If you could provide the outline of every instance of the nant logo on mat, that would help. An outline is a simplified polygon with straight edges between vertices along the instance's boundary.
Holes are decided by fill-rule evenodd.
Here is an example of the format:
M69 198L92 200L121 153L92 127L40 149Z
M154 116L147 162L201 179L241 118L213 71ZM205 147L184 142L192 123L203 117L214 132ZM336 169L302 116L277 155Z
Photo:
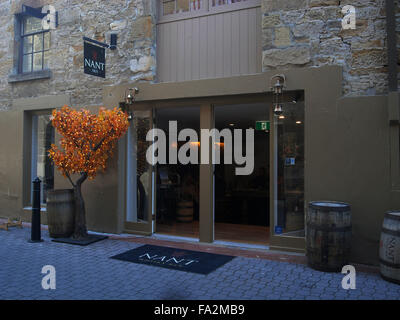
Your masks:
M162 255L147 253L140 255L139 258L141 260L145 260L153 262L159 264L167 264L175 266L180 266L182 267L187 266L193 263L198 263L199 261L198 260L188 259L182 258L186 253L182 251L178 252L174 252L171 256L166 255Z
M190 272L202 274L208 274L233 259L233 256L223 255L211 253L166 247L151 245L143 245L143 246L124 252L112 257L114 259L136 263L151 265L164 268L177 270L186 272Z

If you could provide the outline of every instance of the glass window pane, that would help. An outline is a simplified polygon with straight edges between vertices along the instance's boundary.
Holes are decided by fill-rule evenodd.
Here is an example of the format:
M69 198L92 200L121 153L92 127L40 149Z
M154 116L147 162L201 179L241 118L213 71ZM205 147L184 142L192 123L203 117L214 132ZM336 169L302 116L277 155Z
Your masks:
M31 72L32 70L32 55L30 54L23 56L23 65L22 72Z
M185 12L189 11L189 0L177 0L177 10L178 14L180 12ZM200 0L197 0L193 2L195 2ZM194 1L192 0L190 1L192 2Z
M190 11L192 11L199 10L203 8L203 0L190 0Z
M220 162L214 165L214 202L215 240L233 241L232 240L264 245L268 244L270 228L270 181L269 177L270 149L270 105L263 103L244 103L233 105L216 105L214 109L215 128L221 133L225 130L226 136L220 135L221 139L215 143L215 147L219 149ZM250 164L250 158L253 163L245 175L238 175L237 170L245 166L236 164L235 156L231 152L238 149L240 154L245 154L248 160L246 165ZM253 128L253 138L247 138L245 132ZM242 133L242 137L235 138L234 129ZM250 149L254 149L254 156L249 154Z
M277 193L276 203L277 216L275 234L279 234L295 236L304 236L304 102L299 102L295 104L282 104L283 114L279 116L275 116L275 136L276 160L277 166L275 186Z
M155 182L157 232L169 234L180 235L184 234L189 237L198 238L199 224L199 185L200 165L198 165L200 145L199 137L200 129L200 107L188 105L183 108L161 108L157 110L156 119L157 127L166 133L167 148L165 156L166 160L166 164L157 164L154 180ZM177 128L177 132L182 132L181 129L189 129L191 138L184 136L185 141L177 141L176 137L169 131L170 121L176 121ZM179 161L172 161L176 157L173 155L179 155ZM162 155L158 149L158 156Z
M36 139L33 145L33 156L37 159L34 159L36 166L32 169L34 170L33 174L41 179L42 182L41 187L41 193L42 197L41 202L45 204L46 200L47 190L53 189L54 185L54 167L52 162L48 156L48 151L51 147L51 144L54 143L55 137L54 129L51 123L50 115L40 115L35 117L34 121L37 121L37 124L33 127L36 131L33 135Z
M46 50L50 49L50 32L46 32L45 34L44 32L44 50Z
M212 0L211 5L213 7L217 6L233 4L235 3L247 1L245 0Z
M127 179L127 187L128 191L127 204L127 213L126 220L129 222L134 222L147 223L149 219L148 215L151 204L151 188L150 181L152 173L152 168L148 163L146 159L146 152L151 143L146 141L146 135L151 127L151 113L148 111L136 111L133 120L133 124L129 129L127 134L128 138L128 151L127 164L128 168Z
M33 52L32 51L32 43L33 37L31 36L27 36L29 37L24 37L23 40L23 52L24 54L29 53Z
M42 29L41 19L33 17L28 17L24 19L23 30L23 32L24 34L31 33L39 31L43 30Z
M39 35L34 35L33 39L34 45L34 52L42 51L43 49L43 34L37 34Z
M47 51L44 52L43 65L43 69L49 69L49 52Z
M167 15L175 13L175 0L163 0L163 15Z
M207 0L163 0L162 5L163 15L167 15L171 14L180 13L199 10L203 9L203 5L204 1L209 1Z
M39 53L35 53L33 56L33 71L43 70L42 69L42 57L43 53L41 52Z

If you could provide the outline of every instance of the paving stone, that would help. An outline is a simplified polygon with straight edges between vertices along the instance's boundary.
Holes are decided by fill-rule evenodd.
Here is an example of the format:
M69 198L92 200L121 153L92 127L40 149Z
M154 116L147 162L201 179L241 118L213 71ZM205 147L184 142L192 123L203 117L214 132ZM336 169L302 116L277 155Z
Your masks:
M25 240L29 238L30 230L26 228L6 233L0 232L0 256L8 257L1 262L0 279L0 299L61 299L65 300L82 299L98 300L103 299L220 299L291 300L289 299L304 300L336 299L340 300L357 299L391 299L400 300L400 286L383 280L377 274L357 273L357 290L343 290L341 286L342 274L330 274L313 270L303 265L291 263L238 257L209 275L202 275L114 260L109 257L137 247L141 244L108 239L86 247L75 246L51 242L47 233L43 233L44 242L39 244L30 244ZM43 290L41 286L43 276L41 272L43 265L53 265L56 269L56 290Z

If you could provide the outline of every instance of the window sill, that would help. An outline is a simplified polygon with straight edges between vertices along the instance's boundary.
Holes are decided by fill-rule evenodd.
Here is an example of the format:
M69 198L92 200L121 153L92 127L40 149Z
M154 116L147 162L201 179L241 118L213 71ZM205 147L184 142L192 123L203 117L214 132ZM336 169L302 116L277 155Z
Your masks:
M8 81L9 83L13 83L27 81L43 79L47 79L52 77L52 73L51 70L40 70L42 71L37 71L30 73L26 73L9 75L8 77Z
M24 207L23 210L28 211L32 211L32 207ZM46 207L41 207L41 211L40 209L41 212L46 212L47 211Z

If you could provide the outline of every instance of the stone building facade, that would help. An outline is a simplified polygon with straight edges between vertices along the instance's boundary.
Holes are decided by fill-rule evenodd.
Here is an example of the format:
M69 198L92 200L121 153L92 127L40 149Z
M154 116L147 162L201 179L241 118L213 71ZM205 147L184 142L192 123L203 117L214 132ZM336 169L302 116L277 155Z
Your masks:
M128 88L138 85L140 92L138 99L147 104L163 101L202 100L200 121L207 126L211 122L213 106L209 99L241 96L245 101L250 96L255 99L261 96L271 105L270 79L277 74L286 74L288 82L286 90L297 93L304 98L306 162L305 171L305 192L307 200L332 199L347 201L353 205L353 257L356 262L376 263L381 221L385 211L400 206L400 110L398 92L389 92L388 79L388 51L385 0L241 0L239 5L252 2L258 15L255 20L258 24L253 30L260 30L257 46L259 62L256 72L224 77L187 79L195 81L158 81L164 53L160 50L162 37L160 33L159 0L112 0L108 1L46 0L0 0L0 217L22 216L25 221L30 219L30 187L33 159L32 128L35 118L56 107L68 104L76 108L87 107L94 111L100 106L114 107L123 101ZM87 217L89 229L102 232L124 232L124 206L127 146L119 149L107 172L83 187L87 199ZM18 16L24 5L37 8L52 4L58 13L58 26L50 31L50 47L48 51L48 70L27 76L20 73L20 65ZM117 34L117 50L106 49L106 77L100 79L83 73L83 36L109 44L111 34ZM203 189L206 209L199 241L213 242L212 196L210 192L212 183L210 167L199 177L209 179L199 183L210 187ZM345 5L354 6L356 11L356 29L343 29L342 23L345 13L341 12ZM394 0L395 5L398 75L400 55L400 0ZM39 139L37 161L42 173L50 168L44 157L43 141ZM209 29L204 19L197 24L196 34L208 35L213 26ZM55 174L53 187L68 187L64 180ZM290 238L280 249L300 249ZM200 48L197 57L213 53L209 43L207 48ZM42 140L46 135L47 121L40 124L39 134ZM178 58L186 61L187 55L180 53ZM181 38L192 36L181 30ZM237 42L239 49L246 45ZM186 1L177 0L178 6ZM219 1L232 4L232 0ZM304 250L304 236L301 245ZM400 79L397 75L398 89Z
M0 54L0 108L4 110L11 109L13 98L18 98L65 93L71 95L71 102L74 106L101 105L101 88L108 85L139 81L157 82L156 43L156 0L116 0L104 2L93 1L41 0L1 0L0 5L0 31L3 36ZM353 96L383 94L387 92L387 77L385 0L372 1L364 0L349 1L329 0L263 0L261 5L262 17L262 70L266 71L281 68L317 67L325 65L339 65L343 67L343 94ZM51 46L49 64L52 75L50 79L9 83L9 75L15 73L14 23L14 14L20 12L22 4L38 7L49 4L55 7L59 15L59 26L51 32ZM83 35L107 43L111 33L118 33L118 48L114 51L107 50L107 79L95 79L82 73L83 50L82 39ZM343 13L341 9L346 5L356 6L356 29L342 30ZM400 19L400 5L395 0L397 21ZM399 54L400 56L400 30L397 30Z
M21 1L0 1L0 16L2 40L2 48L0 54L1 73L0 108L5 110L10 109L14 98L24 98L44 95L67 94L71 96L71 104L75 106L101 105L101 90L103 86L119 83L125 83L135 81L154 81L156 69L155 56L155 13L153 1L131 1L127 0L117 1ZM16 55L14 45L14 14L21 12L22 4L28 5L36 8L46 5L52 5L56 8L59 18L58 27L51 31L51 43L49 61L49 68L53 74L49 79L9 83L9 75L16 74L15 65ZM83 36L109 43L111 33L118 33L118 49L114 51L107 50L107 79L96 78L83 74Z
M262 5L263 17L262 24L263 38L263 69L268 70L281 66L298 67L333 65L339 65L343 67L343 94L353 96L383 94L387 92L387 61L385 0L370 1L366 0L325 0L290 0L286 1L272 0L264 0ZM356 29L342 29L342 20L344 16L341 9L347 5L353 5L356 9ZM400 21L400 6L398 1L395 2L397 20ZM397 22L397 36L400 40L400 30ZM398 42L398 50L400 58L400 41Z

